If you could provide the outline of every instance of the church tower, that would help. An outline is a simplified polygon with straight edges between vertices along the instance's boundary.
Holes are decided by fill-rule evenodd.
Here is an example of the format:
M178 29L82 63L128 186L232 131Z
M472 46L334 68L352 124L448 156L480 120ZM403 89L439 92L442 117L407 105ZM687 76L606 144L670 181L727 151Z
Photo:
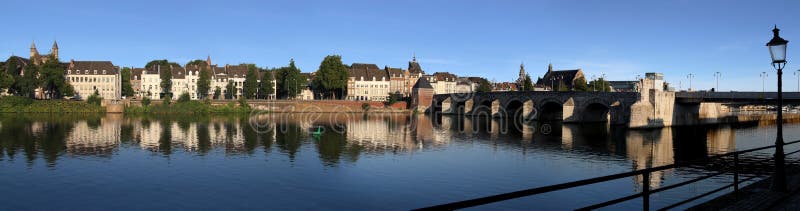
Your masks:
M210 54L209 54L206 61L208 67L211 67L212 63L211 59Z
M56 60L59 58L58 46L56 41L55 40L51 49L51 53Z
M34 60L39 57L38 56L39 54L37 49L35 45L35 42L32 42L30 49L30 59L33 60Z

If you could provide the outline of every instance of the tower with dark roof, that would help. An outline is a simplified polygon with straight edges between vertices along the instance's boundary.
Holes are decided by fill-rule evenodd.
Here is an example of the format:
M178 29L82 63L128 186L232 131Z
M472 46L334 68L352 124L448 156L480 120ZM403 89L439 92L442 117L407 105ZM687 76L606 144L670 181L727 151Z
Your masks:
M33 60L38 57L39 54L35 44L36 43L32 41L32 43L30 49L30 59Z
M59 57L58 46L56 41L54 39L54 41L53 45L51 49L51 53L55 59L58 59Z

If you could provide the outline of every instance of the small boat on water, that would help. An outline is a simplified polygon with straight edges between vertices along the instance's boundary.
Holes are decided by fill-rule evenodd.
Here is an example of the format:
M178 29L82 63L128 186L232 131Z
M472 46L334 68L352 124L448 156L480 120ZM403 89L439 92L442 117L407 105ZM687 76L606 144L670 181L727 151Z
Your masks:
M317 131L313 131L312 130L311 135L316 136L317 136L321 135L324 131L322 127L323 126L318 126L316 130Z

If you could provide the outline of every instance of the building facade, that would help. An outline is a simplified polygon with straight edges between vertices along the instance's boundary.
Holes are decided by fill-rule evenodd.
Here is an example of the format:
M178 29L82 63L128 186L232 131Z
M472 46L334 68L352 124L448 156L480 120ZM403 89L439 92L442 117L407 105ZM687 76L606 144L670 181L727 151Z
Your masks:
M119 67L115 66L109 61L77 61L71 60L66 67L66 78L72 86L78 98L85 100L92 94L97 93L104 99L117 99L120 94L120 86L121 78L119 74Z
M347 84L347 100L376 101L385 101L389 99L390 88L391 84L390 79L386 72L374 64L369 64L355 63L348 69L349 77Z

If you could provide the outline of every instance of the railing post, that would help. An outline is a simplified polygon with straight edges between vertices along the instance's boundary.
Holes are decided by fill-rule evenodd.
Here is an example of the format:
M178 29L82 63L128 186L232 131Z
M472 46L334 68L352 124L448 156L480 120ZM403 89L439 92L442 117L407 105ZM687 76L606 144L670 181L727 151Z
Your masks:
M734 166L733 173L734 185L733 183L734 189L734 198L738 199L739 191L739 174L738 170L739 160L739 153L735 153L734 156Z
M643 202L642 206L643 210L648 211L649 209L649 205L650 185L650 173L649 171L643 174L643 189L642 194Z

